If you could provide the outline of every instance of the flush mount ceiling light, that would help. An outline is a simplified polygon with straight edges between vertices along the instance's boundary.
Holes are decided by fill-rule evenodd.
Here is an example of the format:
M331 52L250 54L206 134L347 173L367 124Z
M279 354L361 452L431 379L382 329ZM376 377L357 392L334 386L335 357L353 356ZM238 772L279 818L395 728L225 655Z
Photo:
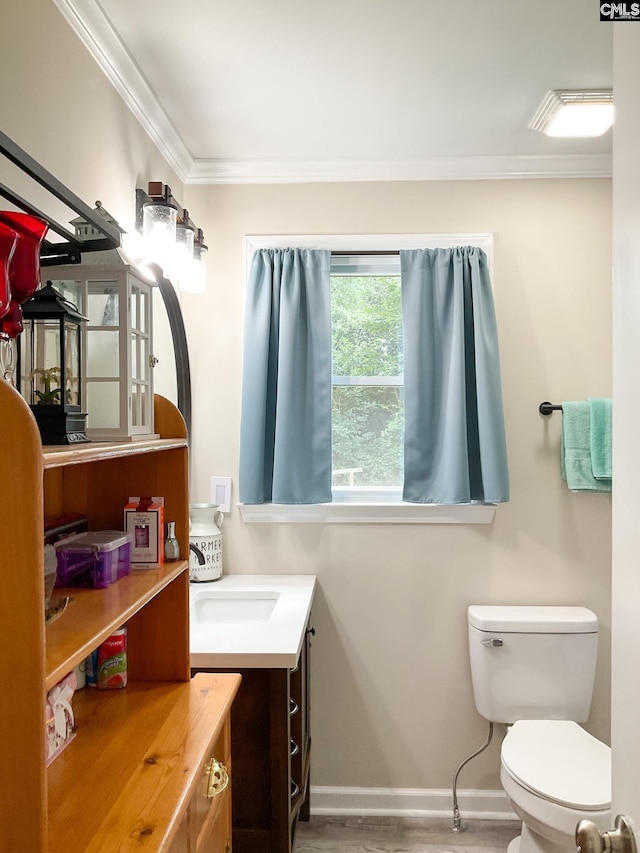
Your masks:
M556 137L591 137L603 135L612 125L614 120L614 109L611 89L593 89L591 90L550 90L545 96L534 116L529 124L529 128Z

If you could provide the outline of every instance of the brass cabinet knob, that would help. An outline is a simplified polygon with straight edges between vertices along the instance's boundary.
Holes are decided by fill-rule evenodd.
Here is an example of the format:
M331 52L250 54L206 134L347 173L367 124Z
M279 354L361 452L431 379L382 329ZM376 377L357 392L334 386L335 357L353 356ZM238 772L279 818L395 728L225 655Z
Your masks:
M207 797L211 799L220 794L225 790L229 783L229 776L223 764L215 759L211 758L205 766L205 774L207 777Z

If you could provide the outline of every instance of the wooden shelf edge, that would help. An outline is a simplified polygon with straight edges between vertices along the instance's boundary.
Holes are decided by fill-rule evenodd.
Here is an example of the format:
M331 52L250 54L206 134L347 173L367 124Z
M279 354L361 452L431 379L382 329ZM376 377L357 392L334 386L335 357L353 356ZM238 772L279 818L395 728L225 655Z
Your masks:
M92 442L74 447L53 446L43 447L43 463L45 469L102 461L117 458L174 449L187 448L187 442L186 438L161 438L128 442Z
M79 663L108 636L120 627L161 591L184 572L188 570L188 561L181 560L151 569L132 569L130 573L105 589L79 589L73 588L56 590L56 595L69 595L72 599L63 614L55 621L46 626L45 692L49 690Z

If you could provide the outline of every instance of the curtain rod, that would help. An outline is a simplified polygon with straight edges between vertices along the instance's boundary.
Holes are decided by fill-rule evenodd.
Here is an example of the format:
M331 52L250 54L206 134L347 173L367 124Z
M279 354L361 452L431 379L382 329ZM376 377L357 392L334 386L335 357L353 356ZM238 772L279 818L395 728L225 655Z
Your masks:
M366 256L399 256L400 252L399 250L367 250L360 249L352 251L344 250L331 251L331 256L359 256L357 255Z

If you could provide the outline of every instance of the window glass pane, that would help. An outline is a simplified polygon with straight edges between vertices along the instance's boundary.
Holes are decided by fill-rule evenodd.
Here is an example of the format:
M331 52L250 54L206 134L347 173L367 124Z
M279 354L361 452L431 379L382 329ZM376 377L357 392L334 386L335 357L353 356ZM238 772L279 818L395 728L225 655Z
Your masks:
M149 389L145 386L140 386L140 426L148 426L149 419L148 416L150 411L149 402Z
M131 337L131 374L133 379L140 379L140 339L138 335L132 332Z
M137 329L140 327L139 314L139 291L133 284L131 290L130 303L131 325L131 329Z
M332 372L334 376L397 376L402 374L402 333L400 276L331 276L331 305L333 356Z
M75 280L53 280L51 285L66 299L76 306L81 314L85 313L82 303L82 282Z
M88 286L88 296L87 313L89 326L119 326L119 307L117 282L101 282L89 281Z
M149 297L148 293L141 289L139 294L140 304L140 331L146 334L149 332L149 317L150 313L149 308Z
M65 321L65 337L66 341L65 352L66 363L65 366L65 396L67 404L77 405L80 403L79 392L79 363L80 331L77 324Z
M398 486L402 484L403 470L403 424L404 420L403 391L401 387L387 386L334 386L332 391L333 486Z
M87 382L87 427L95 429L108 429L120 427L120 386L118 382Z
M141 407L141 401L140 388L137 383L132 385L131 390L131 425L136 427L141 425L140 411Z
M331 276L332 358L333 389L332 403L333 485L343 487L400 487L403 479L403 425L404 419L401 297L400 277L396 275L357 275Z
M147 337L141 337L138 344L140 356L140 381L147 383L150 381L150 372L151 368L149 362L149 341Z
M119 377L119 334L117 330L112 331L97 329L90 329L87 334L87 377Z
M60 351L60 323L55 320L33 320L33 335L29 342L31 347L26 352L27 362L24 366L32 368L28 378L30 385L30 402L34 404L59 405L62 401ZM30 324L26 323L24 329L28 329Z

